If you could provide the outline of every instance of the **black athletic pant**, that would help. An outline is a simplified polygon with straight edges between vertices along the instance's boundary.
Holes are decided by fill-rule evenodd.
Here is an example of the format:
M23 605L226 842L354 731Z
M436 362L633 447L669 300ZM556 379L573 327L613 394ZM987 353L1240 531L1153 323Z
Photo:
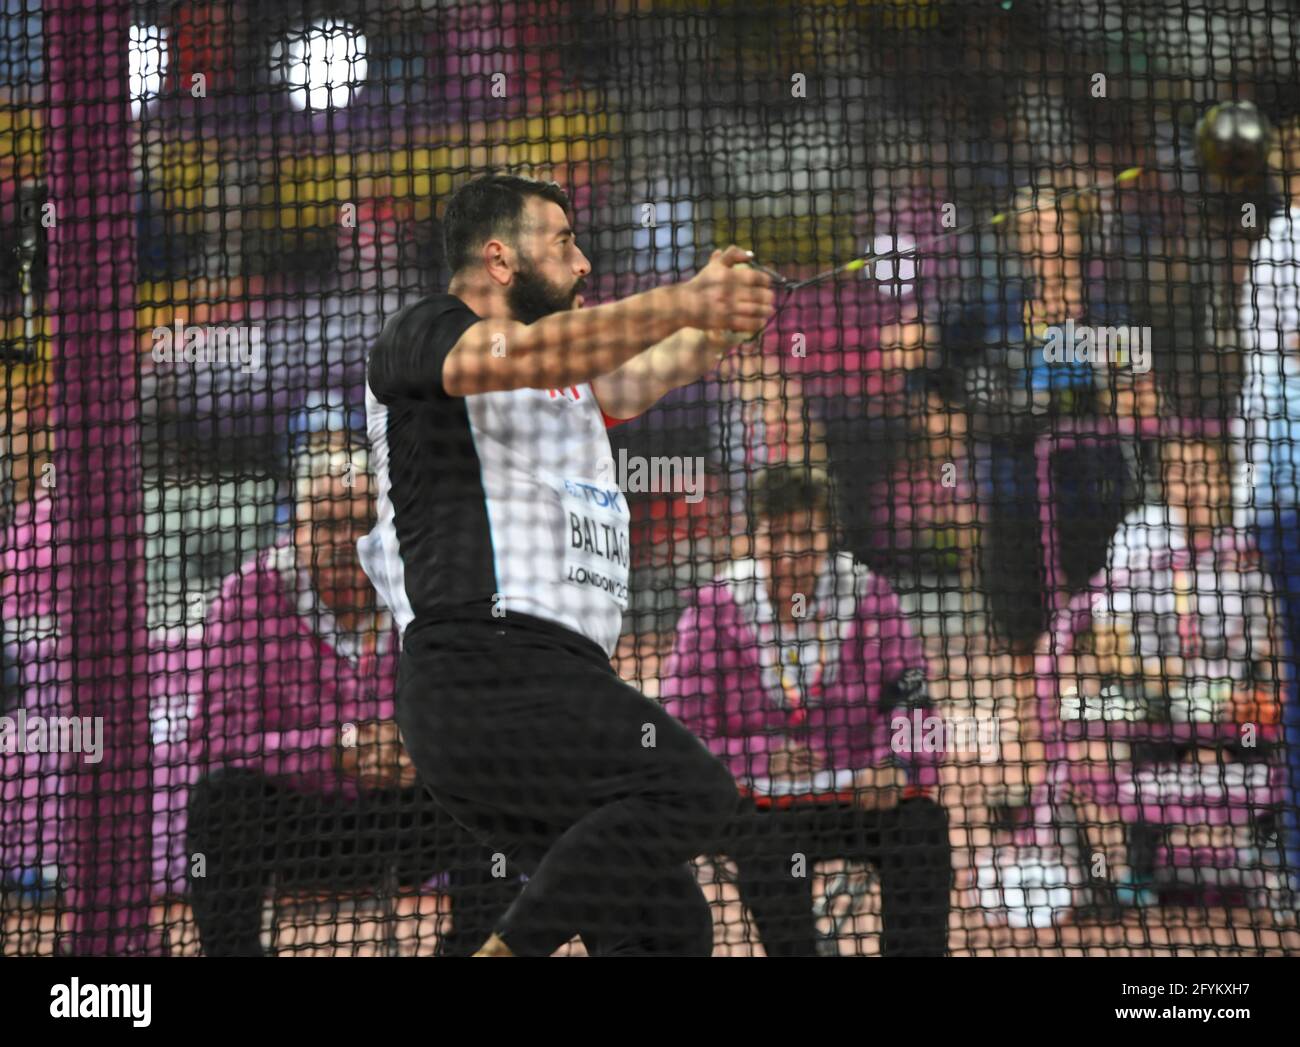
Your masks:
M259 956L264 894L274 879L275 889L353 891L380 886L391 875L400 886L417 887L436 872L449 872L453 932L438 945L441 955L472 955L518 892L517 874L494 878L489 854L420 788L366 791L356 800L290 790L249 769L219 769L201 779L191 791L188 812L189 853L206 856L206 876L189 875L193 910L206 956Z
M582 636L529 616L513 614L498 621L413 625L406 632L399 672L396 713L407 749L438 803L527 874L530 879L496 929L516 955L549 955L578 933L592 955L711 955L712 916L689 862L698 855L713 853L740 806L731 775L686 728L656 704L619 679L602 649Z
M945 954L953 873L947 816L943 808L929 799L912 798L889 810L871 811L852 806L811 804L772 809L748 808L737 822L731 854L739 870L741 896L754 917L768 956L817 956L817 937L813 912L812 867L815 862L843 858L868 862L877 868L881 882L883 934L880 948L885 956L941 956Z

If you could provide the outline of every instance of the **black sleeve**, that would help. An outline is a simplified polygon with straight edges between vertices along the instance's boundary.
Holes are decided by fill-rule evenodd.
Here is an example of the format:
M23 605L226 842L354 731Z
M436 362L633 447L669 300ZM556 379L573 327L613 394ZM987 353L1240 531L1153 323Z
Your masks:
M442 383L442 370L446 357L466 330L481 318L453 295L440 294L427 297L400 311L385 326L370 353L367 368L368 384L381 403L403 398L421 400L447 396Z

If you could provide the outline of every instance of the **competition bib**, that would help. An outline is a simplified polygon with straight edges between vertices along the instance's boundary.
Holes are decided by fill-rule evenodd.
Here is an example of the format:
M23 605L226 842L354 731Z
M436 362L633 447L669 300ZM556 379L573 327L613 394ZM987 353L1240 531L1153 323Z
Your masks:
M561 539L563 551L562 578L565 582L586 589L593 589L606 595L622 610L627 609L630 562L629 512L625 497L617 484L578 477L547 476L547 480L558 496L563 517Z

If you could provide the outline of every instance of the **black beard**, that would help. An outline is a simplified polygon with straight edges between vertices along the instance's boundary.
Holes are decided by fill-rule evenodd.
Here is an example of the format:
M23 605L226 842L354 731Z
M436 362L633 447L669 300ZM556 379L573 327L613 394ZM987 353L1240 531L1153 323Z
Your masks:
M520 323L531 324L544 317L558 312L570 310L583 282L579 280L568 292L561 292L545 282L531 265L521 265L507 291L507 303L514 318Z

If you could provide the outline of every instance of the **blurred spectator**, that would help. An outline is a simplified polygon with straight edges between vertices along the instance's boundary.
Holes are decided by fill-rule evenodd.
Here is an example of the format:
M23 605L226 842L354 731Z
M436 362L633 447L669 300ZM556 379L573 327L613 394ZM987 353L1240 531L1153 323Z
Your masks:
M44 344L37 347L38 361L28 365L16 365L12 360L4 359L4 381L0 383L0 522L6 522L12 517L17 506L36 497L39 487L43 497L52 481L48 475L53 431L49 421L48 395L51 373ZM21 317L15 317L10 332L6 332L4 318L0 315L0 342L9 333L17 334L21 345ZM44 321L48 335L49 318Z
M912 437L886 477L872 485L867 497L873 525L872 546L880 564L917 571L960 574L963 591L973 592L978 548L977 517L967 439L967 418L963 411L947 403L940 388L932 383L913 397L920 408L910 415Z
M1172 703L1169 711L1176 720L1231 720L1234 703L1253 707L1260 702L1277 710L1276 636L1270 580L1247 533L1229 525L1229 474L1223 451L1213 441L1169 440L1162 450L1163 503L1143 505L1126 519L1114 537L1108 559L1105 598L1094 601L1092 632L1099 666L1122 678L1140 678L1147 692Z
M946 356L964 371L968 393L1006 428L1038 416L1088 413L1094 406L1093 393L1097 371L1106 372L1104 364L1051 358L1045 353L1050 337L1059 337L1068 322L1076 327L1122 325L1128 314L1107 282L1101 247L1101 216L1091 193L1069 195L1047 186L1021 188L1007 210L1014 212L1009 245L1021 276L984 283L977 301L962 303L944 317Z
M1269 512L1300 507L1300 373L1291 354L1300 349L1300 113L1278 129L1272 163L1284 188L1285 210L1269 222L1267 235L1254 244L1249 272L1241 292L1240 329L1245 359L1245 376L1240 413L1246 424L1246 467L1237 478L1237 504L1257 509L1261 526L1271 524Z
M323 392L309 392L302 408L289 421L289 435L292 454L296 457L309 446L330 452L348 452L355 435L365 432L365 407L354 402L349 406L344 390L331 389ZM299 479L293 475L277 505L277 523L282 526L289 526L297 502Z
M141 399L147 446L168 464L178 455L210 471L217 464L247 472L279 472L288 455L284 434L296 412L303 410L309 397L334 397L340 389L359 402L364 384L365 357L386 316L397 310L403 296L393 289L345 290L305 278L276 273L228 279L201 278L141 286L137 314L138 342L142 356ZM228 363L154 360L151 352L161 328L174 332L178 324L185 328L221 329L245 339L245 356Z
M511 879L491 876L491 858L434 804L417 782L393 718L397 636L388 610L375 605L374 591L357 560L356 541L370 530L373 506L365 453L337 447L337 434L317 433L297 455L296 510L292 536L229 577L207 617L205 703L190 733L205 771L189 796L189 850L206 858L206 871L190 875L194 911L206 955L260 955L262 895L266 887L350 890L378 886L390 872L403 885L417 886L439 870L449 870L456 930L441 948L449 954L467 954L481 945L513 895Z
M148 667L149 679L149 714L152 749L150 767L153 796L152 854L153 866L151 889L156 898L170 902L182 913L188 888L187 870L191 859L185 848L185 829L189 790L198 776L198 769L190 759L189 737L192 720L198 713L202 698L203 666L202 624L151 630Z
M729 496L733 556L749 556L749 488L756 473L771 465L798 462L824 468L828 455L824 426L813 414L804 393L804 380L786 371L778 355L750 350L748 346L725 360L718 375L722 381L721 430L718 441L722 449L726 489Z
M65 671L67 652L59 628L61 606L54 584L55 560L53 501L49 489L36 483L29 498L19 503L6 527L0 555L0 625L3 635L3 716L58 717L70 715L71 703ZM0 875L4 890L17 889L42 901L52 901L68 858L62 836L65 814L64 803L70 787L73 754L29 752L16 748L0 752Z
M671 650L673 642L673 634L650 631L642 633L624 633L620 638L613 660L620 677L635 686L648 697L657 699L659 695L659 680L661 663Z
M848 858L872 862L881 872L884 928L882 950L890 955L941 955L945 949L951 866L946 814L931 796L940 757L919 744L899 744L898 725L928 706L922 653L887 583L831 549L830 488L822 469L787 465L764 469L754 484L759 547L756 558L736 561L712 584L699 590L678 625L676 641L660 682L666 707L691 728L732 771L749 802L737 823L731 855L739 867L741 896L754 914L768 955L816 955L810 870L791 876L791 854L806 854L808 862Z
M866 335L876 346L861 355L861 374L843 373L844 363L826 361L827 372L808 382L820 395L810 397L813 414L825 425L831 473L843 505L844 547L862 560L874 562L872 541L876 526L871 514L873 486L883 480L910 439L914 422L908 391L937 361L937 328L924 322L915 296L902 293L891 300L882 300L874 315L880 326Z
M1187 723L1239 722L1276 723L1281 719L1279 636L1272 603L1272 586L1247 533L1229 524L1229 479L1224 453L1217 443L1196 439L1168 440L1162 450L1163 500L1140 507L1123 522L1112 542L1106 570L1092 598L1090 629L1079 639L1078 677L1062 679L1062 718ZM1076 812L1092 852L1105 854L1109 880L1121 887L1121 901L1150 900L1150 893L1137 885L1127 852L1125 827L1117 807L1081 794L1074 796ZM1085 758L1095 761L1127 760L1130 746L1094 743ZM1192 745L1182 756L1190 762L1230 758L1227 750L1200 752Z
M1047 626L1035 456L1036 436L1062 415L1093 416L1103 404L1115 410L1121 403L1115 366L1047 355L1049 347L1063 345L1074 331L1128 326L1121 296L1109 282L1100 249L1100 216L1090 193L1066 196L1050 188L1027 189L1016 195L1013 244L1023 277L983 283L978 300L949 311L942 324L946 363L957 369L969 405L979 498L983 508L983 575L1000 579L989 593L995 624L1012 645L1030 645Z
M843 278L797 292L773 323L773 336L766 340L762 367L768 376L783 375L788 385L762 388L763 398L794 391L802 395L796 410L809 422L818 455L806 460L828 468L842 497L840 518L844 531L843 548L866 560L869 552L868 486L883 475L889 461L889 450L907 430L906 386L909 373L927 363L931 333L923 323L915 293L917 270L893 262L877 265L868 276ZM908 246L906 238L883 237L865 246Z

